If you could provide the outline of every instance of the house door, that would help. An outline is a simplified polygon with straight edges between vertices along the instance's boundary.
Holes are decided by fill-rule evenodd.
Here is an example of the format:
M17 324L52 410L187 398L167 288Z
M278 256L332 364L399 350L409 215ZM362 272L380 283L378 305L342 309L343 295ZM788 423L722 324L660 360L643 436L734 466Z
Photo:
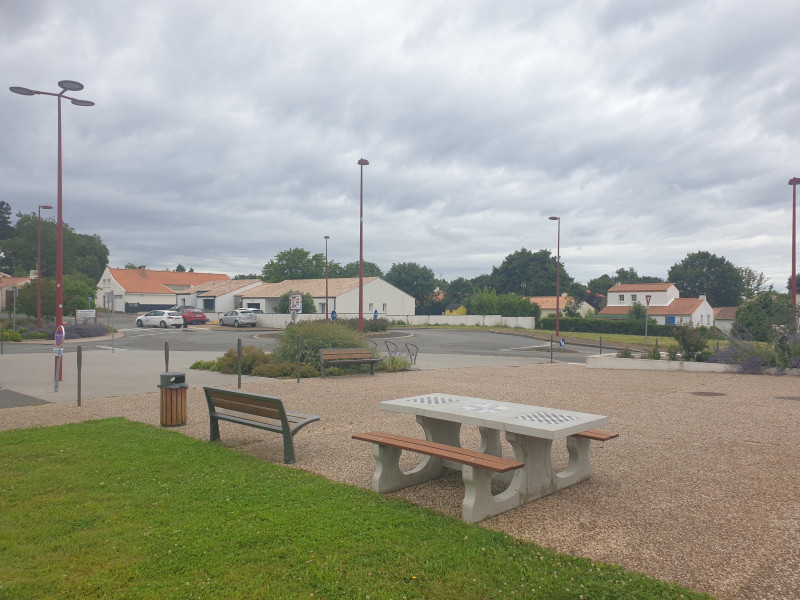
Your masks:
M665 317L665 324L668 325L675 325L675 316L669 316Z

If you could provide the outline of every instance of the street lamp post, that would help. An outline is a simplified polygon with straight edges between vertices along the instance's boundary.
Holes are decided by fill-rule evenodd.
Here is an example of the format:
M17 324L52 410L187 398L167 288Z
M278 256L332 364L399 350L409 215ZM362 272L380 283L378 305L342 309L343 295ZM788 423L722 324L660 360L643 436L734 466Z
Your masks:
M328 289L328 241L330 238L330 236L326 235L324 236L325 242L325 269L326 291L325 314L326 321L328 319L329 312L328 305L329 300Z
M793 330L797 332L797 290L796 251L796 187L800 182L800 178L795 177L789 180L788 185L793 186L793 206L792 229L792 261L791 284L792 309L794 317L794 325Z
M363 211L363 166L369 165L369 160L361 158L357 163L360 167L360 250L359 273L359 308L358 327L359 333L363 334L363 226L364 222Z
M560 333L559 327L560 309L560 217L556 216L551 216L548 220L553 220L558 222L557 239L557 284L556 307L556 337L558 337Z
M41 209L53 209L53 207L49 205L38 205L37 238L37 328L41 328L41 279L42 275L41 268Z
M79 106L93 106L95 102L68 97L64 93L70 91L79 91L85 89L82 83L70 80L63 80L58 82L61 92L57 93L46 92L15 86L9 87L10 91L24 96L42 95L55 96L58 100L58 156L57 179L57 222L56 275L56 329L63 324L63 225L62 202L62 139L61 116L61 102L62 98L70 100L72 104ZM61 372L58 377L61 379Z

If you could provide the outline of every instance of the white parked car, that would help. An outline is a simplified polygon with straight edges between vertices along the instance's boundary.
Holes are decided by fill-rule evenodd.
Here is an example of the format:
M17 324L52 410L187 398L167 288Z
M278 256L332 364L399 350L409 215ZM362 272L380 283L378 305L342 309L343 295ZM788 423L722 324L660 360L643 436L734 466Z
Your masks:
M235 327L247 326L256 327L256 316L247 309L238 309L224 313L220 318L220 325L231 325Z
M137 327L152 326L164 328L172 326L179 328L183 326L183 319L181 313L169 310L154 310L136 318L136 323Z

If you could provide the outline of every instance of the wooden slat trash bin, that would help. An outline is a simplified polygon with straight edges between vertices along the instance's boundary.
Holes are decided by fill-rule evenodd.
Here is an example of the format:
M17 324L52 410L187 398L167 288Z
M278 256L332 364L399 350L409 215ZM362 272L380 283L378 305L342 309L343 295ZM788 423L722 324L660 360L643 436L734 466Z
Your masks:
M161 384L158 386L161 390L161 397L160 402L161 412L160 423L162 427L180 426L185 425L187 421L187 390L188 386L185 382L185 373L181 372L166 372L161 374Z

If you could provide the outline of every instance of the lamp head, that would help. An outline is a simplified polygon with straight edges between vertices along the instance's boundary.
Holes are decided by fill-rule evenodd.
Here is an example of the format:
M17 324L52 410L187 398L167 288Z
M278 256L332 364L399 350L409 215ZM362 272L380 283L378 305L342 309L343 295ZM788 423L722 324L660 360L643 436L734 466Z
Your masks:
M366 159L361 158L358 162L357 164L362 166L370 164L368 160Z
M800 178L795 177L790 180L789 179L788 185L800 185Z
M39 205L38 208L41 209L53 209L53 206L49 205Z
M35 92L27 88L17 86L13 86L8 89L13 92L22 95L30 96L35 95Z
M93 106L96 104L92 101L76 99L71 99L71 103L74 105L81 106Z
M549 220L553 220L556 221L560 220L560 217L556 216L551 216L550 215Z
M63 90L68 91L80 91L84 89L84 85L80 82L69 80L63 80L58 82L59 87Z
M330 236L329 235L325 235L324 238L326 240L330 239Z

